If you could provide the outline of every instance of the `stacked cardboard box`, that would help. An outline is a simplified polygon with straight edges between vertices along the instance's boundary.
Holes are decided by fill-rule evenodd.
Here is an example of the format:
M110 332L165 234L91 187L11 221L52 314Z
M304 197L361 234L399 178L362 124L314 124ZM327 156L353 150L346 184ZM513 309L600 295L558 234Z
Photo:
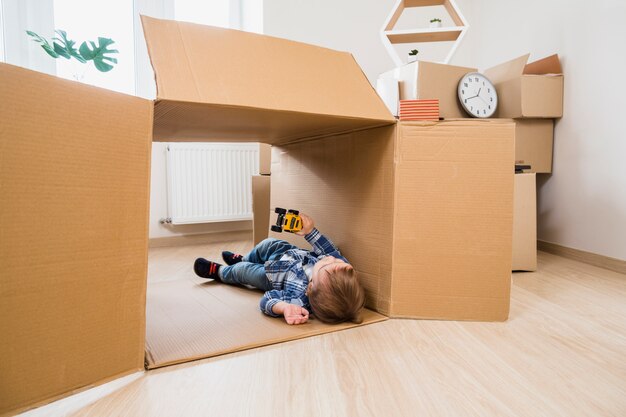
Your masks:
M271 206L298 208L313 215L321 230L328 232L360 273L367 290L368 306L390 316L492 321L507 320L509 310L513 204L514 123L510 120L470 120L396 123L350 54L260 35L186 23L143 18L144 29L157 84L157 99L154 103L0 63L0 124L2 204L0 254L0 330L5 337L0 341L0 413L13 412L140 369L144 362L150 141L262 141L272 145Z
M504 63L485 71L485 75L493 82L497 90L499 103L496 115L500 117L514 118L516 122L516 164L531 165L529 172L542 173L552 173L552 156L554 119L562 117L563 107L563 77L562 70L558 55L553 55L540 60L527 64L529 54Z
M497 90L499 103L495 117L515 119L515 164L530 165L529 173L551 173L554 123L554 119L562 116L563 106L563 75L558 55L553 55L535 62L527 63L529 55L527 54L484 71L486 76L493 82ZM400 85L400 100L409 100L438 97L440 101L440 117L447 118L468 117L459 104L457 96L457 87L459 79L467 73L477 71L475 68L461 67L419 61L396 68L380 75L380 80L397 80ZM536 242L532 242L528 239L522 239L516 242L514 256L528 261L517 261L513 267L518 270L536 270ZM520 215L528 220L522 223L536 236L536 223L529 223L536 218L536 213L531 216L528 205L516 206L518 211L524 207L525 213ZM536 197L528 194L527 185L522 194L530 201L536 201ZM516 184L522 180L516 177ZM527 255L534 252L534 258ZM522 230L517 228L517 234Z
M528 54L485 71L486 75L494 84L498 92L499 102L497 116L514 118L516 123L515 154L516 164L531 166L525 173L515 175L515 221L513 251L513 270L533 271L537 270L536 211L536 177L530 173L547 174L552 173L552 158L554 119L562 117L563 107L563 76L559 58L555 55L527 64Z
M269 226L270 214L271 156L271 145L260 143L260 158L259 175L252 176L252 194L253 216L253 242L255 245L267 237Z

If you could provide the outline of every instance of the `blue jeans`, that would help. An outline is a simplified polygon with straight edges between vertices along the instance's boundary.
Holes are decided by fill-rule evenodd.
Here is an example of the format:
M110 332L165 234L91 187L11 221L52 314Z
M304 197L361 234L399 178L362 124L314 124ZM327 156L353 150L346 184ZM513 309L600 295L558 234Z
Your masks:
M278 260L288 250L298 248L285 241L272 238L268 238L259 243L250 253L244 256L242 261L231 266L223 266L220 270L223 283L233 284L248 285L266 291L272 290L272 282L267 278L264 266L264 262Z

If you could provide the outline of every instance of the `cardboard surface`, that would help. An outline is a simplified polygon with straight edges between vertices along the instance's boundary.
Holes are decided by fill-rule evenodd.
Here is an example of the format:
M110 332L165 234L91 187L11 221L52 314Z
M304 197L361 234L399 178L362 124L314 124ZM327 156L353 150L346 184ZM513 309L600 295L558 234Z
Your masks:
M563 107L563 77L561 65L557 55L553 55L542 60L527 64L529 53L520 57L501 64L485 71L486 75L496 88L498 93L498 108L496 112L496 117L525 118L553 118L562 117Z
M332 326L316 320L311 320L303 325L291 326L286 324L282 318L273 318L263 314L259 309L258 305L263 292L194 278L153 284L148 285L147 299L146 362L150 369L272 344L360 326L349 322ZM365 309L363 325L385 320L385 316Z
M514 204L513 245L512 270L529 271L537 271L537 227L536 218L537 214L536 197L536 173L515 174Z
M424 61L416 61L402 66L381 74L380 78L384 79L391 78L400 81L400 100L425 99L440 99L440 118L463 118L468 116L458 101L457 89L459 80L467 73L477 71L475 68L455 66Z
M509 310L513 199L514 123L510 120L466 120L438 122L400 122L396 128L386 127L353 133L341 138L332 137L274 148L273 154L271 206L291 207L312 215L321 231L327 234L356 268L367 293L367 306L389 316L488 321L506 320ZM270 232L270 235L297 243L298 237Z
M514 127L512 120L475 120L441 122L432 124L411 122L400 123L396 152L395 185L395 207L392 291L392 316L466 320L504 320L508 317L510 293L511 238L513 199L513 167Z
M253 242L255 246L257 244L268 236L270 225L270 216L273 211L270 205L270 188L271 180L270 176L252 176L252 194L253 216Z
M530 165L531 169L524 172L547 173L552 173L552 167L553 145L554 121L552 119L516 119L515 140L515 163L521 165Z
M300 210L313 217L319 230L332 240L339 248L342 254L353 264L366 291L368 307L384 314L390 314L391 288L391 276L394 180L394 154L395 126L390 126L281 147L272 147L271 207L281 207ZM271 237L287 240L296 245L306 244L303 238L289 233L269 232Z
M267 144L261 143L259 145L259 175L271 175L271 146Z
M122 374L142 369L145 328L145 287L146 283L152 104L148 101L0 63L0 208L0 335L0 414L20 409Z
M157 84L157 101L155 111L154 140L260 140L270 143L281 143L309 137L362 129L391 123L395 120L376 93L351 54L292 41L240 31L153 18L142 16L143 28Z

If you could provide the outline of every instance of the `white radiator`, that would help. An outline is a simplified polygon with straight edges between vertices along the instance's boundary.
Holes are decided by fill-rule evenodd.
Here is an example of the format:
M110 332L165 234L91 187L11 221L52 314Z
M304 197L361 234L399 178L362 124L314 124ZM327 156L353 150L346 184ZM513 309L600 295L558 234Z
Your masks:
M208 222L246 220L252 219L252 203L251 176L259 173L259 145L255 143L170 143L167 148L167 175L168 223L177 224L203 223Z

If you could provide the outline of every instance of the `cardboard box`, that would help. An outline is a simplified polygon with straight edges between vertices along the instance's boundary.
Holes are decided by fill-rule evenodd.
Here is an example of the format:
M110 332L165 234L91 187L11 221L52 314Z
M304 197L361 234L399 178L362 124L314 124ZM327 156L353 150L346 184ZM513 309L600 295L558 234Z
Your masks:
M271 145L260 143L259 146L259 175L271 175Z
M455 66L422 61L416 61L386 72L379 76L383 79L393 78L400 82L400 100L425 99L440 99L440 117L445 119L452 118L463 118L468 116L459 103L457 93L458 82L466 73L477 71L475 68Z
M529 271L537 271L537 248L536 199L536 173L515 174L514 201L513 236L513 247L512 270Z
M253 216L253 242L255 246L257 244L268 236L270 225L270 218L272 211L270 205L270 188L271 180L270 176L258 175L260 176L252 176L252 194Z
M143 369L144 360L145 308L148 235L152 102L4 64L0 64L0 208L0 289L0 414L16 411L91 385Z
M153 118L151 102L9 66L0 64L0 120L2 204L0 254L0 327L4 337L0 343L0 413L15 412L142 368L145 343L145 311L151 140L250 141L285 145L272 150L281 157L271 163L275 204L309 210L356 266L367 288L369 305L392 316L488 320L505 320L508 314L512 219L513 122L492 120L433 123L396 123L350 54L254 34L192 24L142 18L158 87Z
M553 55L535 62L527 64L529 53L518 58L484 71L485 74L496 87L498 94L498 109L494 117L511 118L553 118L562 117L563 103L563 75L558 55ZM458 101L457 89L459 80L467 73L477 71L477 68L463 67L419 61L395 68L380 75L381 79L395 79L400 81L400 99L440 99L440 114L442 118L463 118L468 116Z
M524 172L545 173L552 173L552 167L553 143L554 121L551 119L515 119L516 126L515 135L515 163L521 165L530 165L531 169Z
M396 125L273 148L272 189L271 206L290 207L310 214L321 231L327 233L356 268L366 289L368 306L391 317L499 321L508 318L510 289L513 189L514 125L511 120L463 120L437 122L400 122ZM270 232L271 236L301 243L295 236Z
M296 42L252 33L188 23L156 19L142 16L143 27L157 86L157 96L154 113L154 141L259 141L274 144L391 124L395 121L351 54Z
M485 71L486 75L496 88L498 93L498 107L495 117L522 118L555 118L562 117L563 109L563 74L558 55L553 55L532 63L527 64L529 53L518 58L504 63Z

